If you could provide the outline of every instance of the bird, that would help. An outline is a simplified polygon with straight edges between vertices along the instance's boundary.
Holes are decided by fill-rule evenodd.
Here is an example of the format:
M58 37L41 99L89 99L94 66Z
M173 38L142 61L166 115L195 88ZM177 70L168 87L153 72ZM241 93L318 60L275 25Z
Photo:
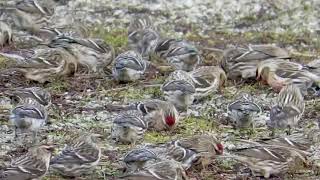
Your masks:
M24 99L24 100L11 110L10 116L9 118L11 123L15 128L15 136L16 138L18 134L17 131L26 132L31 131L33 134L33 142L35 143L36 141L37 133L39 129L43 126L44 126L48 119L48 116L47 111L44 106L40 104L36 101L35 100L30 98L28 98Z
M221 64L223 68L227 74L228 78L233 80L244 79L251 79L255 78L256 69L258 64L263 61L271 58L286 59L290 58L289 53L284 49L271 44L261 44L259 45L249 45L246 47L233 46L223 51L223 58Z
M137 171L141 169L145 166L147 162L155 162L159 160L157 154L148 148L144 147L142 147L140 148L131 150L124 156L123 161L125 164L126 168L126 172L133 172Z
M251 95L246 93L242 93L236 97L234 101L229 104L227 108L228 117L230 118L232 125L236 128L254 128L253 116L258 114L262 112L261 108L258 104L254 102L252 97Z
M120 142L123 143L128 143L134 145L135 145L138 140L143 138L144 133L148 127L148 125L138 114L128 113L123 113L118 115L117 115L115 119L113 120L113 124L111 130L111 136L114 141L118 143Z
M54 151L54 147L51 145L41 145L39 146L31 147L26 154L19 157L13 160L9 166L4 168L0 170L0 179L3 180L21 180L40 179L45 176L48 170L49 166L49 164L52 152Z
M287 85L292 83L297 85L303 92L301 93L305 94L307 90L314 85L319 87L320 76L317 75L311 72L309 67L298 63L286 60L280 59L270 59L262 62L258 64L257 68L256 75L257 80L261 80L264 83L269 85L277 92L279 92L283 86Z
M295 127L298 123L304 113L305 105L304 99L300 90L297 86L293 84L288 84L290 85L285 86L280 92L277 97L276 104L271 108L270 115L270 119L271 120L267 121L267 126L274 132L275 129L284 129L288 128L287 134L291 134L291 129Z
M164 39L160 41L159 42L155 49L155 54L156 54L162 58L167 60L167 61L174 69L179 70L187 71L188 72L193 70L200 64L201 60L201 58L199 52L196 47L189 42L184 40L174 39Z
M62 35L63 36L58 36L49 43L48 42L47 46L53 48L62 47L70 54L75 58L78 64L86 68L90 72L103 72L104 68L111 64L114 58L115 54L114 48L101 39L93 39L75 38L70 36Z
M78 177L84 174L90 173L98 164L100 160L101 156L101 149L97 143L97 138L102 136L98 134L93 134L85 132L80 135L76 135L78 136L70 139L70 143L66 145L62 151L57 155L51 159L50 164L51 168L64 176L69 177Z
M139 14L137 15L136 15L131 19L130 24L128 30L128 44L129 48L136 51L140 53L144 59L145 60L149 60L149 56L154 53L157 44L161 37L157 31L157 29L153 24L153 22L149 15Z
M194 136L187 138L180 139L173 142L174 145L180 147L184 148L185 150L189 150L193 151L197 154L198 160L197 162L192 162L196 164L200 164L203 171L207 167L217 155L222 155L224 150L223 146L220 141L219 141L215 135L208 133L207 134L203 133L203 134L194 135Z
M262 145L272 145L281 146L303 151L308 151L313 143L310 137L306 136L306 133L293 133L295 134L288 135L281 137L276 137L260 138L257 142L261 144ZM308 133L307 134L308 136Z
M154 162L149 162L151 163L145 165L142 169L139 170L134 172L130 172L124 175L119 177L119 179L134 180L160 180L164 179L169 180L186 180L188 179L186 175L185 170L182 168L181 164L173 160L160 160L162 161Z
M194 83L190 74L184 71L180 70L176 70L169 75L161 87L161 91L163 92L164 96L165 99L173 104L179 111L183 111L187 110L189 106L193 103L194 99L194 95L196 91Z
M12 44L13 40L12 30L10 26L3 21L0 21L0 47L2 47Z
M51 96L49 92L45 89L38 87L31 87L27 88L20 88L10 89L5 92L6 93L9 95L14 103L15 104L17 104L27 98L31 98L35 100L40 104L46 107L50 106L51 102Z
M158 131L168 130L172 130L176 127L179 122L179 114L174 105L169 102L156 99L151 99L153 100L146 100L135 104L137 110L139 110L143 114L145 122L147 123L148 129L152 129Z
M10 14L12 15L15 26L22 30L24 30L32 34L37 34L39 31L41 27L47 26L50 21L50 17L52 16L54 12L54 8L56 5L54 1L48 1L45 3L41 2L43 1L31 0L21 0L17 2L16 3L12 13Z
M131 50L127 51L120 54L115 58L114 63L112 70L112 74L115 80L122 82L129 82L136 81L142 78L147 67L147 62L142 58L141 54Z
M200 99L204 97L206 97L212 94L216 91L222 88L225 83L227 79L226 75L224 71L224 70L219 67L215 66L202 66L190 72L193 82L195 86L195 96L194 94L195 99Z
M299 165L304 165L308 162L307 158L304 153L298 150L284 147L280 146L270 146L266 147L258 145L257 146L253 146L246 148L241 148L235 149L231 151L232 155L228 156L246 165L250 168L253 175L256 176L262 176L265 178L270 178L271 175L285 174L291 169L297 169L293 167L299 167Z
M63 76L68 76L72 75L76 72L78 65L78 60L63 47L58 47L56 48L51 48L37 49L33 55L25 60L16 64L13 68L9 68L8 70L14 70L23 74L26 79L39 82L39 83L43 83L48 82L52 78Z

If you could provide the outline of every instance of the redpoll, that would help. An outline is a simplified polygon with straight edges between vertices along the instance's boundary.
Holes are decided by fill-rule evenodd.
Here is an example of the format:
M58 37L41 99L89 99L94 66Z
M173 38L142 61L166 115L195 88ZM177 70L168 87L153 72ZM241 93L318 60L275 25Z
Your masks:
M100 160L101 156L101 149L96 143L96 138L101 135L84 133L84 134L80 136L76 139L72 139L70 144L66 145L59 155L55 156L50 162L50 167L52 168L64 176L73 177L77 177L83 174L90 173L98 164Z
M142 138L144 133L147 128L148 127L146 122L137 115L127 113L125 114L121 114L116 117L113 122L113 125L111 131L111 138L117 142L128 143L135 145L136 141L137 141Z
M123 160L126 165L126 171L129 172L133 172L139 170L143 168L147 162L154 162L158 160L158 158L156 154L151 150L150 150L147 148L141 148L139 149L135 149L131 151L126 154Z
M169 76L165 81L161 88L162 92L164 93L165 99L173 104L178 110L182 110L182 111L187 109L189 105L193 103L195 91L195 87L191 75L186 72L181 70L177 70L173 72L169 75Z
M257 68L257 79L262 81L270 85L275 91L280 91L283 86L287 85L292 83L297 85L303 92L303 93L315 83L319 87L319 81L320 77L313 73L309 71L307 67L297 63L279 59L269 59L271 60L266 60L260 63Z
M298 133L283 137L272 138L268 138L260 139L261 140L257 141L263 145L273 145L286 147L304 151L308 150L312 144L312 143L309 138L304 135L306 134L301 133Z
M279 128L283 129L284 128L289 128L288 134L292 133L291 132L291 128L295 127L300 119L304 111L305 107L304 99L299 88L292 84L284 87L280 92L277 98L277 104L273 107L272 108L270 114L270 121L267 122L267 124L272 130Z
M195 87L195 95L194 95L196 99L202 98L214 93L217 90L222 88L227 79L225 72L219 67L215 66L203 66L198 68L191 72L190 73L194 83Z
M197 164L201 159L201 155L193 150L182 147L175 141L173 141L161 147L160 149L162 148L162 152L161 149L160 152L158 150L159 157L163 157L168 159L172 159L176 161L181 163L182 167L186 170L190 168L193 164Z
M236 100L228 105L228 117L230 118L231 122L235 127L240 128L246 128L250 127L252 128L254 127L254 123L252 120L253 116L261 112L261 109L259 105L253 102L252 97L248 94L242 94L241 96L236 98Z
M185 173L185 171L182 167L181 164L173 160L162 160L162 161L151 163L147 165L142 169L138 171L129 173L121 177L120 178L120 179L133 180L165 180L184 180L188 179Z
M16 70L23 73L26 79L37 81L43 83L50 80L50 78L58 76L64 76L72 74L76 71L78 62L75 57L63 48L55 48L53 49L47 49L39 50L33 57L29 59L27 63L21 63L17 65Z
M106 43L102 40L98 39L90 40L92 39L86 39L74 38L67 36L60 36L50 42L52 43L48 44L48 46L54 48L58 47L62 47L66 50L73 56L74 56L78 63L79 64L85 67L90 71L95 72L100 72L107 66L111 64L114 58L115 53L113 47Z
M18 101L15 103L18 103L22 101L27 98L30 98L35 100L39 103L44 106L49 106L51 103L51 97L50 93L46 90L39 87L32 87L28 88L18 88L14 89L10 92L8 92L13 99L14 101Z
M115 58L114 64L112 70L113 76L117 81L126 82L134 81L139 80L144 73L146 69L147 63L143 60L141 55L138 53L134 51L128 51L123 53L122 53Z
M52 4L44 6L44 4L39 4L38 0L23 0L16 3L15 12L11 15L13 15L13 19L16 26L21 29L32 33L36 33L39 32L40 28L46 25L49 21L49 16L53 15L53 10L54 12L53 5L55 4Z
M130 48L135 50L142 54L142 58L148 59L148 56L152 53L153 53L156 46L160 38L160 37L156 29L153 25L152 20L149 16L141 15L137 15L131 20L128 31L128 44Z
M11 28L5 23L6 22L0 21L0 47L4 47L6 45L10 45L12 42L12 32Z
M179 115L174 105L169 102L167 102L159 100L149 100L137 104L137 109L143 113L145 121L148 125L148 128L150 128L158 131L174 129L177 125L179 121Z
M185 149L191 150L197 153L197 156L200 157L198 162L201 163L203 170L208 164L212 163L212 159L216 157L216 155L220 155L223 154L223 146L214 135L210 134L204 134L200 135L196 135L192 137L179 140L178 140L174 142L176 146L179 146Z
M254 176L263 176L264 178L268 178L272 175L274 175L282 173L286 173L290 168L298 165L298 163L306 163L306 157L297 150L283 147L268 147L268 148L260 146L254 146L256 147L245 148L232 151L237 155L231 157L247 165L251 170Z
M42 145L38 147L33 147L29 149L28 153L12 161L12 163L7 167L1 170L0 171L0 179L3 180L21 180L40 179L45 176L46 172L48 171L51 154L53 150L53 146L44 145Z
M32 131L33 133L33 137L34 141L36 140L37 132L46 122L48 118L47 112L44 107L36 101L30 98L27 98L13 109L11 112L10 119L11 123L15 126L15 134L17 138L17 130L19 130L23 132L28 131Z
M200 62L201 60L199 53L196 47L192 45L192 44L188 42L183 40L170 39L166 39L161 41L160 41L155 49L155 53L156 53L161 57L166 59L170 65L174 67L177 70L191 71L195 69Z
M264 60L271 58L289 58L288 52L285 50L280 48L273 45L250 45L246 48L238 47L233 47L228 49L224 51L223 56L222 66L230 79L237 79L241 78L245 79L254 78L256 70L258 63Z

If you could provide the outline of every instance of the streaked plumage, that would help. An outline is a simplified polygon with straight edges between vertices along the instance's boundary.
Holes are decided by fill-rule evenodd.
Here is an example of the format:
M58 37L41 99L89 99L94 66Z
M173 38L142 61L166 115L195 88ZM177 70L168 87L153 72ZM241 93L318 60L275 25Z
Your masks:
M27 154L24 155L13 160L9 166L5 168L0 170L0 179L3 180L21 180L40 179L45 176L46 172L48 171L51 154L53 150L53 146L43 145L42 145L38 147L33 147L29 149Z
M311 147L312 143L312 141L303 133L296 133L288 136L272 138L264 138L259 140L258 143L262 144L263 145L271 145L282 146L299 150L306 151Z
M231 157L247 165L251 170L254 176L263 176L264 178L268 178L272 175L275 175L287 173L291 168L296 169L293 167L298 167L307 163L306 154L302 153L304 151L301 151L294 149L278 146L271 147L271 146L267 147L259 146L253 146L253 147L238 149L232 151L233 156Z
M144 133L148 127L148 125L140 116L133 114L125 113L119 115L114 119L112 128L111 129L111 136L112 138L115 142L128 143L135 145L136 141L137 141L143 137Z
M31 0L21 0L16 3L15 9L13 13L12 14L14 22L15 25L19 28L23 30L27 31L31 33L36 34L39 32L40 28L45 26L49 23L49 19L52 14L53 16L55 3L53 1L49 3L50 2L43 3L43 1Z
M120 177L120 179L133 180L180 180L184 180L188 179L183 168L182 168L181 164L173 160L164 160L160 161L148 164L142 169L138 171L134 172L131 172L125 175Z
M260 63L257 68L257 79L262 81L270 85L275 91L280 91L283 86L287 85L292 83L297 85L303 92L304 95L307 89L314 85L314 84L319 87L320 77L310 71L310 68L301 64L293 62L287 60L277 59L270 59Z
M100 136L96 134L84 133L75 139L71 139L69 144L65 146L63 150L56 156L50 161L50 167L61 174L65 176L72 177L77 177L82 175L91 173L93 169L97 166L100 160L101 156L101 148L96 144L97 142L96 137Z
M26 79L37 81L41 83L48 81L53 77L66 76L73 74L77 70L78 64L77 59L64 48L58 47L60 48L55 48L51 49L49 48L37 50L35 54L29 59L24 62L17 64L14 69L20 72L22 72Z
M189 150L194 151L197 155L198 159L197 163L201 164L203 169L207 167L213 160L217 155L219 155L223 154L223 146L219 140L214 135L210 134L202 134L200 135L195 135L189 138L179 139L181 140L176 140L174 143L175 146L178 146L184 148L185 150ZM192 156L189 151L189 156L193 158L188 159L193 161L196 160Z
M151 150L150 150L147 148L142 147L142 148L132 150L126 154L124 158L123 159L124 164L125 162L126 168L126 172L133 172L142 169L145 165L148 161L148 163L157 161L158 159L157 154Z
M195 69L198 65L200 63L201 59L200 55L196 47L189 42L188 42L184 40L168 39L164 39L164 40L158 42L156 49L155 47L155 53L159 55L161 57L167 60L167 61L171 66L177 70L191 71Z
M112 70L113 76L117 81L125 82L129 82L139 80L143 75L146 69L147 65L146 61L144 60L140 54L134 51L127 51L125 52L120 54L115 58L114 63Z
M224 71L224 70L219 67L215 66L202 66L190 72L192 78L195 86L195 95L194 95L196 99L202 98L212 94L216 91L222 88L222 87L225 83L227 79L226 75Z
M269 45L250 45L247 47L233 47L226 49L223 53L222 67L226 71L228 78L235 80L240 78L247 79L254 78L256 74L256 69L258 64L263 61L270 58L281 58L285 59L290 57L287 51L283 49L273 45Z
M17 88L8 90L6 93L9 94L14 102L14 103L18 103L22 101L27 98L30 98L35 100L39 103L44 106L49 106L51 103L51 97L50 93L46 90L42 88L38 87L31 87L29 88Z
M102 72L104 68L111 64L114 58L115 54L113 47L100 39L87 39L75 38L68 36L59 36L53 40L47 45L52 48L62 47L70 54L74 57L79 65L86 67L89 72Z
M153 53L160 38L160 36L153 24L152 20L150 16L144 15L137 15L135 16L134 16L130 23L128 30L128 44L130 48L131 49L135 50L140 53L141 53L142 57L147 60L149 59L149 55Z
M307 64L306 65L309 69L309 71L319 76L320 76L320 59L316 59L316 60L311 61Z
M284 87L280 92L277 98L277 100L276 105L272 107L270 114L270 121L267 122L268 127L269 127L274 130L275 129L282 129L289 128L289 135L291 132L291 128L295 127L298 123L304 112L305 106L304 98L303 97L299 88L295 85L291 84Z
M154 99L152 100L148 100L141 102L137 104L137 109L143 113L144 119L147 124L148 124L148 128L153 129L157 131L167 130L171 130L175 128L179 122L179 114L176 109L174 105L169 102Z
M3 46L10 45L12 42L12 31L10 27L5 22L1 21L0 22L0 47L5 47Z
M11 112L10 119L10 121L14 126L16 130L15 133L17 137L17 131L26 132L31 131L33 132L33 136L34 142L37 135L37 131L47 122L48 116L46 109L40 104L35 100L30 98L27 98L22 102L15 107Z
M229 104L227 109L228 111L228 116L230 119L232 124L237 128L247 128L251 127L252 128L254 127L254 123L252 119L254 115L260 114L261 110L261 109L259 105L254 102L253 103L253 98L248 94L244 93L237 97L236 98L233 102Z
M190 74L184 71L180 70L175 70L177 71L172 72L169 76L165 81L161 88L161 89L164 94L165 99L173 104L177 109L182 111L187 110L188 106L192 104L194 100L194 95L196 91L194 83Z

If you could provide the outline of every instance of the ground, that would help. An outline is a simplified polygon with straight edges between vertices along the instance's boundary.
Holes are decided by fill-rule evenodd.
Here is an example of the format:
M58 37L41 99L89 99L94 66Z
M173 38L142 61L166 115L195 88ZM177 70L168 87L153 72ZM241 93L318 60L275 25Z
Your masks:
M316 1L302 1L303 5L288 1L291 7L283 3L264 3L257 1L247 1L247 6L240 3L239 7L245 7L249 11L242 10L239 16L235 15L236 10L231 8L229 13L225 12L229 2L234 5L235 1L227 1L221 5L221 1L216 1L211 7L217 10L212 13L208 7L202 15L201 10L205 4L210 2L196 3L195 8L189 8L194 1L186 1L185 5L174 5L172 11L163 8L163 3L157 11L157 1L143 1L151 6L141 5L137 0L132 4L110 3L98 9L100 1L93 5L87 2L74 1L75 5L70 2L69 6L76 7L82 7L88 4L89 10L85 13L91 14L84 19L91 22L94 17L99 16L96 20L98 25L89 24L87 28L91 37L100 38L114 46L117 54L127 49L127 28L130 14L148 12L155 18L161 32L165 36L182 38L194 42L198 47L204 59L203 64L208 65L218 65L223 54L202 49L205 47L211 47L223 49L232 44L242 45L274 43L289 50L294 60L303 63L319 57L320 53L320 40L316 29L313 25L315 13L318 7ZM118 84L107 75L95 74L77 74L72 77L57 78L46 84L41 84L27 81L20 74L14 74L10 76L0 76L0 89L5 89L9 87L22 87L39 86L48 89L53 97L53 105L49 111L50 116L48 125L43 128L39 134L43 143L55 143L60 145L55 154L60 150L68 137L80 130L97 133L104 135L99 141L103 151L103 156L98 167L92 175L84 177L84 179L113 179L122 173L121 164L121 157L132 148L126 145L116 145L111 142L110 135L111 122L117 112L109 112L102 108L107 104L127 104L145 99L162 98L160 87L166 76L161 74L136 83ZM239 137L249 139L256 139L267 136L269 132L264 126L257 127L254 132L234 130L231 126L225 124L226 105L232 101L237 93L243 91L253 94L255 99L265 112L255 119L263 124L267 118L269 109L276 96L269 87L256 82L241 84L229 80L225 87L220 91L193 105L188 112L188 117L185 117L174 131L161 133L148 131L140 144L149 143L159 143L204 132L211 132L217 135L227 149L233 146L232 140ZM13 132L8 122L8 112L11 105L5 105L9 100L0 92L0 155L0 166L10 162L11 157L25 152L27 148L13 142ZM196 169L188 170L188 176L192 179L255 179L246 172L244 167L233 161L224 161L218 160L201 173ZM301 126L308 127L315 120L320 118L319 109L319 102L307 97L307 105ZM286 174L272 179L317 179L317 174L309 168L297 171L293 174ZM0 69L4 70L11 65L10 60L0 57ZM58 175L51 172L43 179L64 179ZM65 11L66 7L62 6L59 11ZM262 6L256 11L255 6ZM91 8L99 12L91 12ZM184 13L188 16L183 20ZM217 16L216 12L220 12L220 16ZM85 12L79 12L81 16ZM266 11L258 14L262 10ZM195 13L194 17L190 14Z

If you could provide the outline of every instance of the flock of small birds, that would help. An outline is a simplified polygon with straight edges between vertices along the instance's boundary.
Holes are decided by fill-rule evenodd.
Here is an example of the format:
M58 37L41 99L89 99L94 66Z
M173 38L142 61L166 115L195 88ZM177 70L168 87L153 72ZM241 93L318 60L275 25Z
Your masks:
M233 46L224 50L220 66L201 66L202 58L197 47L190 41L162 37L148 15L134 15L128 29L128 42L129 50L116 55L113 47L103 40L84 38L76 33L65 32L57 27L45 27L54 11L54 5L35 0L22 0L5 10L12 18L12 24L4 21L0 21L0 47L4 48L14 46L12 27L32 34L39 42L30 57L23 57L3 52L0 55L17 61L15 66L5 72L21 72L26 79L43 83L62 76L71 76L83 69L88 73L110 73L116 82L127 83L138 81L144 78L148 69L158 70L157 64L152 61L152 56L157 56L175 70L168 75L160 88L164 95L163 99L150 99L128 105L129 109L137 113L120 112L113 122L110 141L121 144L130 144L133 149L122 158L126 171L116 179L139 180L179 180L188 179L186 171L191 167L200 165L201 169L205 169L217 159L233 159L249 167L253 176L268 178L274 175L284 174L297 165L310 166L310 147L318 141L319 127L301 132L296 129L305 110L304 96L310 94L314 97L319 96L320 80L320 60L315 60L305 65L291 61L290 55L285 49L269 44L238 46ZM270 137L258 141L238 140L249 144L244 148L235 148L225 152L224 146L216 135L208 132L160 144L152 144L136 146L144 136L145 131L171 132L183 119L183 115L195 101L200 101L222 89L227 80L246 82L253 79L268 85L278 94L276 102L270 110L270 118L265 125L270 131ZM17 140L24 133L32 133L33 145L25 155L13 159L9 166L0 169L0 180L23 180L40 178L45 176L49 168L65 177L80 177L92 172L99 163L101 155L98 139L103 135L82 132L58 154L52 157L56 144L42 144L37 141L37 132L48 122L48 110L51 106L51 95L46 89L35 87L22 87L5 91L6 95L11 98L14 105L9 118ZM235 128L255 128L253 116L263 111L250 94L244 92L227 106L229 122Z

